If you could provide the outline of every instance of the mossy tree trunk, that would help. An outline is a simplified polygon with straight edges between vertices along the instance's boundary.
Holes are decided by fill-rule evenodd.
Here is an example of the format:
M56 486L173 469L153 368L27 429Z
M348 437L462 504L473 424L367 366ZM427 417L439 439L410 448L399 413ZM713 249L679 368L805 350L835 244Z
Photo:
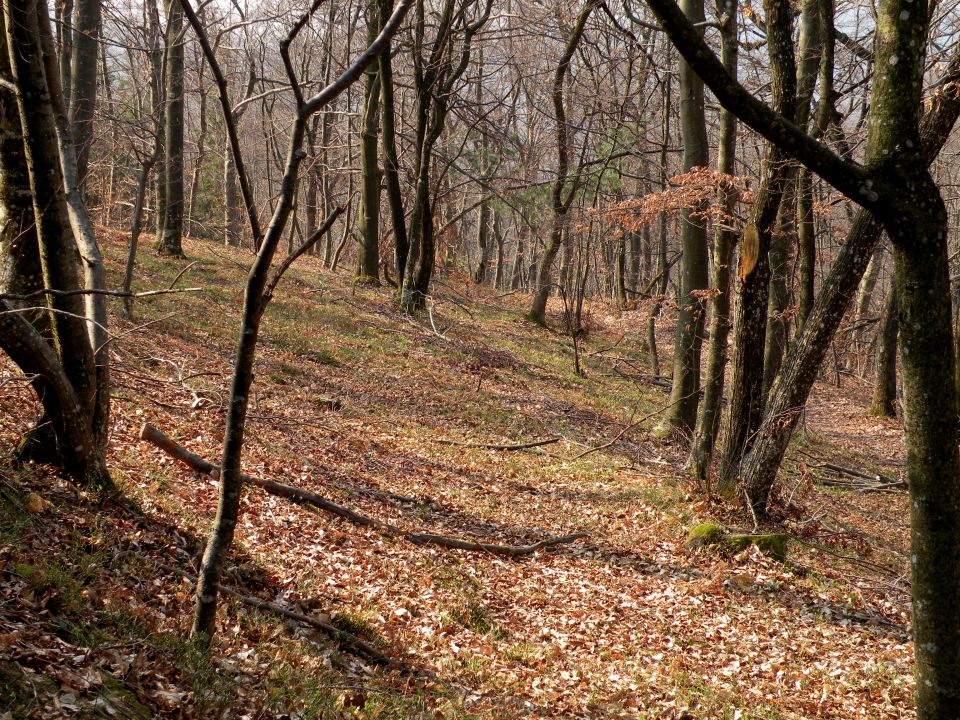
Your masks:
M919 119L922 97L926 42L931 10L928 5L907 0L884 0L878 4L874 48L875 77L871 97L866 166L859 166L827 151L799 128L773 113L724 76L719 63L670 0L648 0L679 49L707 76L719 100L766 137L786 149L838 189L870 210L886 231L893 245L894 278L898 299L904 403L904 422L910 499L912 627L917 680L916 709L919 720L943 720L960 717L960 605L956 602L960 581L960 461L957 443L957 411L947 252L948 215L940 191L929 172L930 147L922 148ZM939 108L956 103L955 93L945 93ZM747 501L762 510L755 496Z

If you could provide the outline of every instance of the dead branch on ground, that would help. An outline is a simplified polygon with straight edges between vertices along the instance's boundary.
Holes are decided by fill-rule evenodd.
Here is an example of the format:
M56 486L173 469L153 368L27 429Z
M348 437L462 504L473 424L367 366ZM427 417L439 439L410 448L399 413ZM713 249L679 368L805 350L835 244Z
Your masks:
M435 545L446 548L488 553L510 557L529 556L542 549L588 537L588 533L580 532L545 539L529 545L516 546L484 543L429 533L411 533L398 527L364 515L312 492L301 488L244 474L240 476L242 482L259 487L269 493L286 499L298 504L307 504L342 518L356 525L371 528L392 537L405 539L417 545ZM219 468L212 463L183 447L147 422L141 429L140 438L149 442L197 472L219 479Z
M562 439L558 436L530 442L515 444L507 444L485 443L462 442L448 439L436 439L437 444L469 448L485 449L501 451L515 451L539 447L555 443Z

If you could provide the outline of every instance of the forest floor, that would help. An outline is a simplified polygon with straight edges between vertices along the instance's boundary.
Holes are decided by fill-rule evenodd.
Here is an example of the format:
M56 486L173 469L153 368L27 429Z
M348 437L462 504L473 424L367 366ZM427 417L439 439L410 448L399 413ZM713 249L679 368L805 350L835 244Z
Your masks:
M112 353L114 387L110 468L129 500L123 505L79 493L47 466L14 467L8 453L39 413L28 387L5 360L0 363L0 586L0 717L342 718L906 718L912 716L912 653L909 639L908 506L904 491L870 493L822 484L845 481L833 466L896 478L903 474L900 423L867 416L868 388L848 376L841 387L819 385L785 465L775 503L779 531L791 535L786 563L766 556L752 546L736 555L684 546L689 528L706 521L750 529L750 519L706 500L701 488L684 475L681 447L650 433L669 400L665 389L653 383L641 342L646 315L590 304L578 377L569 338L522 321L526 297L479 290L463 279L438 282L430 314L411 320L396 311L391 289L353 288L349 273L330 274L313 257L297 262L274 297L261 336L244 456L246 473L302 487L406 531L435 533L484 543L522 545L580 531L588 536L516 558L416 544L249 488L225 585L235 591L316 617L364 638L393 660L386 668L356 655L313 628L227 598L211 656L186 641L193 605L191 574L216 509L217 485L138 438L146 421L213 463L218 459L248 253L187 240L188 261L158 259L144 246L138 267L138 290L167 288L174 280L203 290L137 301L134 322L114 317ZM122 234L103 231L113 284L117 284L126 242ZM520 443L549 438L560 441L525 451L504 451L446 443ZM662 367L669 367L669 323L660 331Z

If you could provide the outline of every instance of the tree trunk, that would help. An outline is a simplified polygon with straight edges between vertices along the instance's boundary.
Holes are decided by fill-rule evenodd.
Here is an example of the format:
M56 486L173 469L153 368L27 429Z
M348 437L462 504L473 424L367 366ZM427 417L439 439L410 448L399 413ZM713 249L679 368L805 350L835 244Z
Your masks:
M365 74L364 111L361 120L360 147L361 193L359 206L358 231L360 238L360 246L355 283L379 286L379 223L381 187L378 157L378 120L380 93L379 77L376 65L371 65ZM379 15L374 0L367 3L367 39L370 44L378 33Z
M186 233L188 237L192 236L192 226L195 221L198 195L203 165L206 155L206 139L207 133L206 110L207 92L206 88L200 88L200 102L198 110L199 122L199 130L197 138L197 153L191 178L189 201L187 208L186 225Z
M955 602L960 574L960 456L957 443L957 415L947 250L948 217L941 194L928 169L931 148L921 146L918 118L922 100L925 52L931 9L927 4L888 0L878 3L873 61L876 71L871 95L866 164L863 168L829 152L795 127L777 123L774 115L719 78L715 59L671 2L647 0L685 56L710 78L711 88L726 107L735 108L735 97L746 102L735 110L755 129L791 152L833 185L876 215L892 241L899 316L904 405L904 422L911 523L911 581L913 641L916 669L916 709L918 720L945 720L960 717L960 606ZM944 93L935 111L957 104L956 93ZM757 510L757 496L747 500ZM777 415L773 422L782 423L787 418Z
M184 142L184 62L183 15L179 0L167 0L167 60L165 126L165 150L166 156L163 168L165 174L163 179L166 202L161 235L158 241L157 250L159 254L176 257L183 257L182 242L184 199L183 164Z
M240 246L240 210L236 171L229 142L227 142L224 152L224 245L235 247Z
M381 129L383 153L383 170L386 191L394 233L395 249L395 269L399 284L404 276L409 245L403 202L403 195L399 178L399 163L396 142L396 119L391 48L388 44L378 61L381 95ZM393 10L393 0L379 0L381 25Z
M787 174L786 154L775 145L768 144L762 181L743 236L756 236L756 264L741 244L738 289L735 301L729 411L723 445L722 462L718 490L724 496L731 497L735 494L740 462L748 450L763 413L763 374L769 283L769 250L773 225L778 213ZM768 0L764 3L768 32L768 51L771 67L774 107L782 116L793 117L795 110L795 71L791 29L791 11L786 0Z
M813 188L810 173L804 167L798 171L797 180L798 261L799 271L798 306L796 324L796 333L800 331L808 318L813 306L814 296L816 249L816 240L813 210Z
M71 84L69 110L70 123L76 148L78 181L85 197L89 198L89 188L86 181L88 173L89 156L93 138L93 126L97 95L97 72L100 48L101 0L78 0L75 8L71 68Z
M897 312L897 298L896 287L892 286L885 302L879 330L876 375L870 414L885 417L896 418L897 369L896 368L897 338L899 330Z
M43 0L8 4L3 5L3 27L11 78L18 89L17 104L23 138L22 153L28 173L44 288L74 292L80 289L78 271L80 259L67 190L77 199L75 157L61 158L62 149L72 150L59 84L47 82L45 70L52 70L58 80L51 39L45 52L45 37L50 38L48 8ZM65 470L78 482L113 490L105 460L105 432L100 432L110 405L101 401L108 388L98 388L98 378L108 379L107 373L98 374L87 319L98 305L84 301L80 294L47 295L52 348L21 315L1 312L5 331L0 333L0 342L16 364L26 373L37 374L34 387L41 393L47 415L54 424L56 452ZM69 184L64 181L64 168L71 173ZM84 262L93 263L99 258L87 255ZM63 122L58 136L58 113ZM8 144L3 149L15 152L15 148Z
M258 336L263 315L282 269L269 280L271 264L290 217L296 194L299 169L305 154L303 150L307 122L310 117L356 81L383 47L376 41L333 83L307 101L299 95L284 165L279 194L269 223L259 243L256 257L248 275L226 419L221 465L220 492L217 516L207 544L198 576L195 615L191 635L208 644L214 633L220 580L238 520L242 483L241 463L250 390L254 379L253 372ZM395 32L409 6L407 1L395 12L377 40L387 39ZM199 35L203 33L195 16L191 16L191 23ZM224 97L223 110L225 114L233 111ZM237 165L242 168L242 158L238 153ZM295 30L284 41L293 41Z
M582 38L587 20L594 8L598 6L598 0L586 0L568 37L564 52L554 73L552 95L554 118L556 122L557 172L552 191L552 227L549 241L540 260L536 278L536 285L527 319L541 325L546 325L546 304L552 285L551 279L553 263L561 246L566 215L574 195L574 188L569 189L564 198L564 192L569 169L569 132L564 104L564 84L571 60Z
M789 254L789 242L794 233L793 218L795 211L795 204L789 194L781 202L778 229L772 236L769 250L770 282L767 313L767 325L764 346L763 384L762 395L764 401L781 366L786 348L789 326L789 321L785 313L789 299L787 284L787 278Z
M684 208L681 215L682 264L680 274L681 281L673 361L673 372L670 405L658 431L665 435L678 433L686 437L690 436L696 423L700 385L700 358L706 309L700 292L708 286L708 254L705 224L694 218L693 213L699 208ZM688 63L681 60L679 69L681 138L683 145L683 171L687 172L696 167L708 167L709 161L704 106L703 84ZM691 22L698 24L705 22L703 0L681 0L680 7Z
M869 313L874 291L883 261L884 245L879 243L875 248L869 264L857 292L854 320L855 326L862 326L864 320ZM853 355L850 359L849 364L850 369L855 370L860 374L863 369L859 366L861 354L864 354L864 331L861 327L853 333Z
M156 240L162 236L163 219L166 213L166 204L165 170L166 160L164 148L165 122L165 60L164 62L166 41L161 31L159 10L157 0L145 0L146 23L148 30L150 69L150 97L154 121L154 129L155 139L160 152L155 165L153 175L153 183L155 191L155 208L154 221Z
M44 287L33 210L29 174L24 153L21 121L15 95L8 92L0 92L0 293L27 294ZM13 83L5 34L0 36L0 80ZM31 320L40 320L39 316L32 312Z
M55 16L57 24L57 44L60 63L60 71L61 83L64 94L64 102L67 107L71 105L70 90L72 84L71 61L73 52L74 6L74 0L55 0Z
M728 350L730 295L730 267L736 236L725 221L717 224L714 243L713 286L714 294L711 306L710 341L708 350L703 402L699 415L686 467L700 480L704 480L707 476L719 427L721 402L723 394ZM721 19L721 60L732 77L736 77L738 52L737 35L738 0L724 0L717 13ZM718 143L717 171L731 175L735 173L737 126L736 118L730 111L723 109L720 118L720 137ZM717 202L727 215L732 215L737 194L732 187L725 185L719 188Z

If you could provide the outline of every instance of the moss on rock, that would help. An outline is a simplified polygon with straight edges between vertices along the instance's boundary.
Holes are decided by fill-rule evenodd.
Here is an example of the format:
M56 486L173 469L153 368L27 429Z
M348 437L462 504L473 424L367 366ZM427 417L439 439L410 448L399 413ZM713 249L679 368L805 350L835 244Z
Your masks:
M727 551L735 553L742 551L751 545L755 546L763 553L781 562L785 561L786 555L787 536L779 533L759 534L728 533L718 523L708 522L696 526L690 530L686 542L686 546L693 549L711 546L718 546Z
M696 526L690 530L686 543L686 546L690 548L699 548L717 544L723 542L726 535L725 531L719 524L708 522Z

